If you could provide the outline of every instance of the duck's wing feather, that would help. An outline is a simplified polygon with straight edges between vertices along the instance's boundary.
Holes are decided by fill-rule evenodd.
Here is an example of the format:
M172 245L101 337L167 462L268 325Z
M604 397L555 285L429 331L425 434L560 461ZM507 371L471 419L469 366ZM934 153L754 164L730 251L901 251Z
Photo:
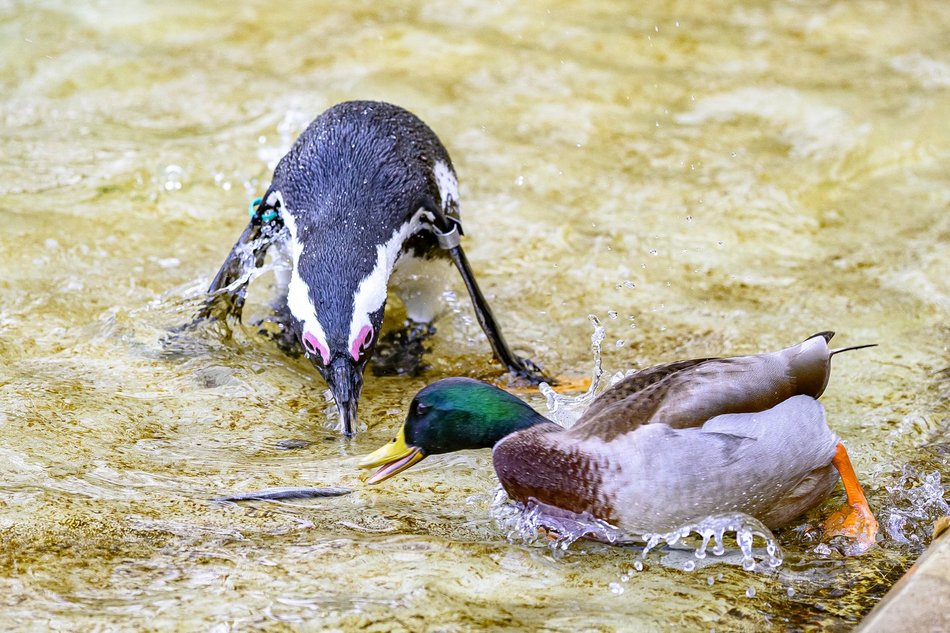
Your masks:
M601 396L569 432L576 437L597 437L609 441L649 423L663 423L675 428L699 427L716 415L764 411L797 394L818 397L827 383L831 353L825 337L817 335L798 345L775 352L740 357L703 359L672 364L646 370L624 380Z
M711 360L718 360L711 358L680 361L656 366L642 370L624 378L615 385L598 396L587 409L584 414L585 418L594 416L615 403L629 398L660 381L677 372Z

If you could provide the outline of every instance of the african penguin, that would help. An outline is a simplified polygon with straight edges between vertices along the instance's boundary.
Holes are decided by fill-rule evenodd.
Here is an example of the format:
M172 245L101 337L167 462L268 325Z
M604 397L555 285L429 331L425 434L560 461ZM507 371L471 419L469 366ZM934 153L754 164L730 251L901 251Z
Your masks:
M379 340L390 278L397 264L409 270L406 280L426 279L421 265L434 260L452 261L461 274L473 302L476 315L498 359L514 374L534 382L547 379L536 365L511 353L477 284L459 241L461 229L457 178L449 154L432 130L411 112L386 102L354 101L338 104L316 117L277 165L271 183L247 226L210 286L208 299L198 318L241 317L249 269L262 265L266 251L274 245L277 256L289 260L289 274L278 275L279 311L284 312L286 335L298 344L325 380L334 396L345 435L355 434L357 406L363 383L363 372ZM442 286L408 283L401 294L410 320L428 324L437 316Z

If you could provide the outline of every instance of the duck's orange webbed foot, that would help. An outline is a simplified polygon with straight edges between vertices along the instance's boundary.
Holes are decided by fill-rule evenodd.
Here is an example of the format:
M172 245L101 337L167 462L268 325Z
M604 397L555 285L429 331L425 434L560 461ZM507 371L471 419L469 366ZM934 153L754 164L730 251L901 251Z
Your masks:
M878 530L878 524L867 504L844 505L840 510L833 513L825 522L823 526L825 537L843 536L851 539L852 544L845 548L848 555L860 555L869 550L875 543Z
M866 498L851 464L847 453L843 445L839 443L833 462L842 479L848 499L848 503L829 517L823 525L826 538L841 536L851 539L852 544L844 549L847 555L859 555L868 551L875 543L879 526L871 511Z

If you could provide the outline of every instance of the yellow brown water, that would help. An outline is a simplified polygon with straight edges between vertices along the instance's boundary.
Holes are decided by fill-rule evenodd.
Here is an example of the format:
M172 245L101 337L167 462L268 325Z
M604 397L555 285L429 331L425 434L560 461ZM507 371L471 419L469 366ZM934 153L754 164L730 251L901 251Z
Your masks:
M174 628L229 630L294 623L307 629L458 630L507 626L533 630L736 630L852 627L910 564L947 489L950 372L950 9L944 2L756 3L387 3L30 3L0 1L0 194L0 625L75 630ZM839 357L824 401L832 427L844 437L883 527L881 547L861 558L844 559L811 540L803 526L815 526L843 495L779 535L787 562L768 574L720 564L690 573L668 569L656 556L628 579L636 550L577 544L565 557L509 542L487 516L495 480L485 451L428 460L408 474L371 489L359 482L353 459L391 437L411 395L426 382L448 375L497 376L460 284L439 327L430 371L420 379L368 377L360 412L369 429L349 442L327 428L322 382L305 363L288 359L251 327L230 337L206 331L184 357L162 356L165 328L182 323L244 224L248 200L263 191L274 162L313 115L351 97L390 100L417 113L441 135L460 173L468 254L511 342L556 373L578 376L590 372L588 313L598 314L607 329L604 364L613 371L684 357L776 350L819 330L837 329L839 345L879 342L880 347ZM213 505L217 494L282 485L344 485L356 489L351 496L289 504ZM262 315L267 278L256 281L251 312ZM279 450L287 438L313 442L301 449Z

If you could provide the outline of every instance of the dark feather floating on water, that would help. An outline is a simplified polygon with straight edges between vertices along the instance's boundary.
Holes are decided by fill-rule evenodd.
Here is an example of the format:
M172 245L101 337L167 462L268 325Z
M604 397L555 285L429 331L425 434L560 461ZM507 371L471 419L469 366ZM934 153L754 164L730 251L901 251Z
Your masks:
M217 503L248 501L274 501L315 498L334 497L349 494L353 491L349 488L337 487L277 487L260 490L216 497L212 500Z

